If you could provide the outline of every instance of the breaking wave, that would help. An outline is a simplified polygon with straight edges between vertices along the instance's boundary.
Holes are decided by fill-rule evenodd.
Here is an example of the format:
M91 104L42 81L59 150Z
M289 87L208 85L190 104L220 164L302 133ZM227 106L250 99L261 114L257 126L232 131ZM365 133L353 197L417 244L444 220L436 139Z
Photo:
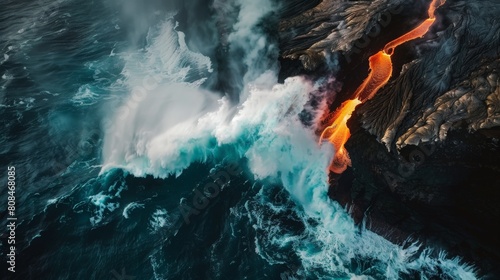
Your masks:
M264 183L264 187L275 184L282 185L291 196L292 211L306 228L300 233L285 232L280 224L270 223L262 218L265 214L256 209L250 211L254 229L266 231L266 240L256 240L257 253L271 264L287 261L269 251L274 247L291 246L302 263L296 274L319 278L367 279L378 278L397 279L404 275L419 274L423 280L436 276L463 279L475 279L475 270L456 258L448 258L445 254L422 248L416 243L409 243L404 246L395 245L376 234L357 226L344 208L328 197L328 166L335 153L330 145L319 146L314 126L305 125L300 116L305 113L316 119L324 105L310 106L311 98L323 98L327 93L322 90L322 81L312 82L303 77L287 78L283 84L278 83L276 72L258 66L250 71L253 79L245 85L238 104L234 104L228 99L203 88L203 84L213 72L210 58L189 50L183 33L178 30L175 22L170 18L148 36L148 45L143 51L123 57L126 62L123 85L131 94L113 113L111 124L105 125L102 173L117 167L123 169L138 177L149 175L162 178L180 174L194 162L216 162L222 159L235 159L246 158L254 179ZM160 211L150 225L155 229L165 224L164 213ZM250 23L240 21L240 28L230 38L239 37L246 30L253 30ZM270 207L268 211L279 213L289 206ZM245 59L251 59L259 50L246 51ZM126 218L135 206L129 205L123 214ZM94 197L96 206L102 201L102 197ZM267 49L264 44L253 47ZM246 8L257 9L254 4Z

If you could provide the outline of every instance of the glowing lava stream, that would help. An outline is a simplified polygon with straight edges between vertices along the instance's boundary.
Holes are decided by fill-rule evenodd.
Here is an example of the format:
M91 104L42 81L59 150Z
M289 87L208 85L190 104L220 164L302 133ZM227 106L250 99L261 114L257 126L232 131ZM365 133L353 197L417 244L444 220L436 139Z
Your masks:
M333 123L324 130L320 137L320 145L323 139L327 138L330 143L332 143L335 149L335 155L329 170L339 175L343 172L352 164L349 155L344 146L350 136L350 132L347 126L347 122L358 105L372 98L378 91L382 87L387 83L392 75L392 63L391 58L395 48L404 43L417 38L422 37L426 34L435 21L435 10L446 2L443 0L433 0L430 5L428 12L429 18L427 19L416 28L385 45L384 49L369 58L369 64L370 72L368 76L354 93L354 99L345 101L332 115L329 119L333 119Z

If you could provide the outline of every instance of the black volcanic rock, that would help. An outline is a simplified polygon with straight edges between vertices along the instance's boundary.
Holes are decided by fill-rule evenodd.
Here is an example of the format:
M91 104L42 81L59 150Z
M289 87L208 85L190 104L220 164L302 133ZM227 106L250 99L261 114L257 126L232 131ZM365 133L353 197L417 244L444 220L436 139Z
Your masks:
M355 117L349 123L352 135L346 146L350 153L353 167L348 174L343 174L332 188L338 188L331 192L334 199L338 199L346 205L351 205L355 208L354 215L357 220L366 219L368 228L396 242L401 243L410 237L446 249L449 253L464 257L466 261L476 264L482 275L496 276L500 275L498 268L500 261L500 228L497 224L500 220L500 168L498 162L500 155L500 129L482 130L471 134L465 129L454 130L443 143L430 145L408 146L399 153L389 151L370 134L360 126L359 117ZM350 177L347 181L341 177Z
M373 99L359 106L348 124L352 135L346 146L352 161L352 167L341 175L331 174L330 196L349 208L357 222L365 222L368 228L397 243L407 242L408 238L445 249L450 254L460 256L477 267L480 275L487 279L500 279L500 81L500 22L498 18L500 2L496 0L470 1L448 0L437 12L438 19L424 38L414 40L399 47L393 56L393 76L388 84L377 93ZM291 5L280 25L282 60L282 76L304 73L323 76L327 70L345 85L331 104L332 111L347 99L368 74L367 58L381 49L388 42L413 28L426 18L426 11L430 1L400 1L394 0L360 1L323 0L313 8L306 10L297 8L295 16ZM370 36L375 28L387 19L389 13L392 17L377 36Z
M449 130L460 126L465 122L467 130L472 131L500 126L500 79L498 73L500 69L500 23L497 19L500 8L500 2L493 0L484 1L449 1L442 11L442 19L451 22L436 38L414 43L414 51L418 57L406 65L400 75L396 77L359 111L362 115L363 127L374 135L390 149L400 149L405 146L444 140Z
M286 15L280 22L281 49L283 58L299 60L305 69L314 70L326 63L334 63L336 53L350 64L355 61L356 63L369 57L370 47L377 43L393 37L397 37L410 30L419 19L425 19L426 5L421 1L384 0L374 1L358 1L322 0L315 6L305 11L298 5L289 5ZM308 3L307 7L311 6L309 1L301 1Z

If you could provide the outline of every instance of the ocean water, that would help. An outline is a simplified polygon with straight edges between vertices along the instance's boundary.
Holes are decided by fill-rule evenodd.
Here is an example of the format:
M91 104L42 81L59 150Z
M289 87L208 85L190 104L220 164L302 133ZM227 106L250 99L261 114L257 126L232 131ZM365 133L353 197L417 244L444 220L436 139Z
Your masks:
M330 145L319 145L313 122L325 107L325 97L334 93L325 90L329 77L312 81L305 77L291 77L280 84L277 79L279 68L275 25L284 2L266 0L246 1L129 1L97 0L19 1L3 0L0 12L0 155L1 173L6 174L7 166L15 166L17 177L16 197L18 224L16 231L16 273L2 267L2 279L476 279L474 267L433 248L424 248L411 240L402 246L394 244L354 223L347 210L328 198L327 168L335 152ZM0 254L6 259L7 239L2 235ZM1 201L7 201L7 190L1 187ZM6 185L6 176L1 175L2 185ZM7 216L6 209L1 208L1 216Z

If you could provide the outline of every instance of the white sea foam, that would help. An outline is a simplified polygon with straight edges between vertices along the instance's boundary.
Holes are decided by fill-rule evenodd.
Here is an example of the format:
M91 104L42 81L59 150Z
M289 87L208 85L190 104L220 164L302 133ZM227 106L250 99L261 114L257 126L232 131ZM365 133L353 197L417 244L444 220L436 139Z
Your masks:
M170 227L172 224L170 220L169 213L164 209L157 209L152 215L150 220L149 223L150 226L152 231L156 231L162 228L166 227Z
M136 209L141 208L145 208L145 205L141 203L133 202L131 203L129 203L123 210L122 214L125 219L129 219L131 213Z
M102 192L101 192L97 194L89 197L90 201L95 207L94 211L93 212L94 215L90 218L90 221L93 226L98 226L96 225L100 224L104 217L106 211L112 212L118 208L120 203L116 202L109 202L112 196L106 195Z
M317 117L308 104L312 92L318 92L318 86L301 77L290 78L278 85L275 72L257 68L251 69L253 79L246 85L238 105L234 106L225 98L218 99L214 94L200 89L200 85L211 70L209 60L188 50L182 34L175 30L175 24L170 20L164 24L155 38L151 38L143 60L134 59L128 63L125 71L129 89L140 85L145 74L162 75L161 83L138 100L132 94L125 106L127 113L120 111L115 115L115 122L106 131L103 152L103 172L116 167L122 168L137 176L152 175L163 178L173 174L177 175L194 162L203 162L216 158L223 152L225 157L247 158L255 179L279 183L284 186L299 207L296 211L307 226L305 231L297 236L279 235L279 229L273 230L271 225L255 220L256 227L262 226L276 244L291 244L302 262L305 271L324 271L318 278L336 275L353 279L363 279L375 275L389 279L398 279L400 274L412 271L421 272L422 280L439 269L445 274L457 279L475 279L474 270L455 259L448 259L443 253L436 257L427 250L417 254L418 245L404 247L393 244L374 233L365 230L360 232L346 211L328 197L328 167L334 152L330 145L318 146L314 128L303 126L298 114L305 110ZM241 17L231 38L247 35L242 30L250 30L259 21ZM364 259L375 260L376 265L360 272L349 271L352 259ZM269 11L266 1L259 1L259 5L243 5L242 9L251 9L251 14L257 17ZM280 263L265 248L256 244L258 254L268 261ZM255 57L255 50L248 50L243 60ZM154 221L155 229L162 221L163 215L159 215ZM262 47L259 43L256 48L265 48L265 39Z
M96 93L94 91L90 85L87 84L85 85L80 86L76 94L72 97L71 102L76 105L81 106L87 106L92 105L98 102L98 97L100 96Z

